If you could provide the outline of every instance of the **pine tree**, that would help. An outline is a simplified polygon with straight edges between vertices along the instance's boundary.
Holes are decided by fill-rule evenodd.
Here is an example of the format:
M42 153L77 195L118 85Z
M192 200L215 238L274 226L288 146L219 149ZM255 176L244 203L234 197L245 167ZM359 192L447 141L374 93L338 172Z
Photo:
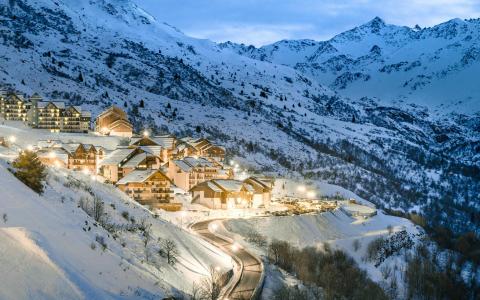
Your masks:
M31 189L40 194L43 192L43 181L45 181L46 175L45 168L40 161L35 153L31 151L22 151L12 164L15 169L14 175L21 181L31 188Z
M140 100L139 105L140 108L144 108L144 100Z
M84 78L83 80L83 76L81 72L80 72L78 76L78 80L79 82L83 82Z

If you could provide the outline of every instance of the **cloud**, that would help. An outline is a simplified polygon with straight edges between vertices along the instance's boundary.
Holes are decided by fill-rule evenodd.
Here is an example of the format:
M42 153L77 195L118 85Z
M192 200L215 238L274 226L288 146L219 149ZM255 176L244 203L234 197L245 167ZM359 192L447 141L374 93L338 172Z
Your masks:
M196 29L185 32L190 36L200 38L205 38L216 41L230 41L240 43L252 44L256 46L259 46L271 43L284 39L296 39L310 36L310 38L316 37L319 38L319 36L315 35L314 26L310 24L235 24L226 23L222 24L218 24L213 27L208 27L201 29Z
M387 23L399 25L413 26L417 24L421 26L431 26L455 18L468 18L480 16L480 1L475 0L321 0L167 0L133 0L138 4L143 7L159 20L167 22L179 28L187 34L200 38L205 38L220 42L228 40L247 44L262 45L283 39L296 39L307 38L321 40L330 38L339 33L364 23L376 16L383 18Z

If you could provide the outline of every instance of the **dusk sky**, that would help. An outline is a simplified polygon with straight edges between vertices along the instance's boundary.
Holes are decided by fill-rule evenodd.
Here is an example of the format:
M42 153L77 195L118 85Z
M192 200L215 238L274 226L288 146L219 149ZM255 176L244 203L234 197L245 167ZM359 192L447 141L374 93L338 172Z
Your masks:
M283 39L299 39L306 38L320 40L328 39L336 34L366 22L377 16L391 24L413 26L417 24L423 27L430 26L455 18L475 18L480 17L480 0L387 0L383 1L373 0L348 0L344 1L326 0L180 0L133 0L140 6L157 18L157 20L166 22L178 28L188 35L199 38L206 38L218 42L231 41L259 46L271 43Z

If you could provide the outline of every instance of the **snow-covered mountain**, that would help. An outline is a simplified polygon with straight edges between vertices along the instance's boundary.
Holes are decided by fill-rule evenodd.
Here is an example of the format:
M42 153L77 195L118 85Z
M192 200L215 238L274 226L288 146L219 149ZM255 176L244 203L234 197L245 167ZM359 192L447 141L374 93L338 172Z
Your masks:
M454 21L429 29L413 29L388 25L379 19L339 35L330 41L285 41L258 49L228 43L220 44L188 37L170 25L162 23L128 0L97 0L85 1L63 0L0 0L0 79L31 95L35 90L47 98L62 99L81 105L97 114L100 110L113 103L125 106L137 129L147 127L155 131L169 131L180 135L194 134L196 130L224 145L247 167L324 180L340 185L379 205L405 210L420 209L431 217L431 221L440 222L457 231L477 228L480 220L476 199L479 190L480 140L479 136L478 89L473 75L479 66L476 46L478 21ZM455 89L459 97L450 97ZM139 106L141 98L146 105Z
M233 49L240 54L256 59L290 66L343 95L357 100L365 96L376 98L381 104L405 107L412 105L427 106L432 112L444 114L452 111L470 114L478 113L480 109L478 77L480 70L480 19L461 20L454 19L430 28L412 28L387 24L381 19L377 17L367 23L342 33L327 41L298 40L282 41L259 48L229 43L222 44L223 47Z

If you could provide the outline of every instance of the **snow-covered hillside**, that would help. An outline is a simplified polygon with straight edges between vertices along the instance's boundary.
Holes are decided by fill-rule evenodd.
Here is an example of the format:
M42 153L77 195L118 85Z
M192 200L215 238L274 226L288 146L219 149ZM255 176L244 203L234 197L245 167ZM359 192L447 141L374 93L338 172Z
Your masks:
M463 20L454 19L430 28L412 28L387 24L381 19L377 17L370 22L338 35L327 41L298 40L282 41L259 48L249 47L227 43L223 45L251 58L290 66L313 78L319 83L330 87L342 95L358 100L364 97L370 97L384 105L393 105L406 108L412 105L427 107L437 114L447 114L454 112L473 114L480 112L480 103L478 96L480 89L476 78L480 71L480 19Z
M480 116L472 114L461 115L461 106L476 112L473 102L463 97L469 90L474 100L477 88L470 79L460 80L458 76L475 71L478 66L473 49L465 64L445 74L442 80L463 85L462 105L454 105L458 99L441 99L432 106L426 101L418 101L417 106L397 105L397 94L409 89L416 81L400 89L392 89L396 94L385 98L380 93L391 90L377 86L403 85L408 76L426 75L439 74L465 55L460 49L440 45L435 49L447 49L436 54L419 55L418 50L433 41L459 40L478 25L475 21L465 21L468 29L455 25L454 35L445 30L420 30L386 25L378 19L326 42L303 41L279 42L278 55L262 54L266 50L250 48L240 51L239 46L189 38L173 27L155 19L130 1L96 0L88 1L58 0L0 0L0 79L31 95L35 90L48 99L62 99L92 111L94 116L103 108L113 103L124 106L137 130L147 128L159 132L168 131L182 136L195 134L207 136L224 146L244 164L264 171L325 180L344 187L379 205L407 211L419 207L434 220L443 223L456 231L472 229L480 223L478 208L472 204L479 191L480 141ZM402 57L396 49L419 34L418 45L411 50L401 48L408 57L422 56L421 65L406 71L389 67L383 72L371 73L377 69L383 69L383 64L396 64ZM450 95L441 89L447 84L432 77L432 84L411 93L416 97L440 85L431 95ZM464 43L474 47L476 35L472 34L471 40ZM442 214L446 210L457 217L451 219ZM437 114L441 103L448 108ZM139 105L141 98L145 104L143 108Z
M156 299L172 295L183 295L190 292L193 282L199 283L207 274L211 266L227 269L231 267L230 259L202 240L171 224L154 217L139 205L113 187L92 180L89 176L66 170L50 170L48 177L48 185L43 196L39 196L18 180L7 169L6 161L0 160L0 184L2 188L0 200L0 273L5 275L0 282L0 299ZM96 196L104 202L108 231L85 213L80 207L80 200L86 201ZM169 239L177 244L179 252L178 262L173 266L158 255L159 243L158 238ZM146 251L142 229L143 224L149 227L152 235Z

